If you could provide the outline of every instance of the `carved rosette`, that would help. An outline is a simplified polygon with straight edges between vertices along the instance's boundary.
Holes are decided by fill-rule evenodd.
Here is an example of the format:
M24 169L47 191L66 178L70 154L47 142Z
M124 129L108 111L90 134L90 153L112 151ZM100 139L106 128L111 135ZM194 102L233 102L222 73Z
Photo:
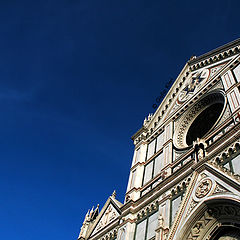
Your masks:
M211 179L208 178L206 179L201 180L201 181L198 185L195 192L195 196L198 198L202 198L206 196L207 196L211 189L213 184L211 180Z

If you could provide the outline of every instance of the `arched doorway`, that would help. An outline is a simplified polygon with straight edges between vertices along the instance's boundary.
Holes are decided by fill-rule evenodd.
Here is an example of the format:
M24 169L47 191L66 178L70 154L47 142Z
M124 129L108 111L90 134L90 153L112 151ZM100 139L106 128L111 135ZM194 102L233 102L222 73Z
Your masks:
M219 227L221 228L217 229L216 233L213 235L216 235L212 237L211 240L240 240L240 229L236 227L230 226L225 226L223 227Z
M192 213L192 217L186 222L182 228L182 230L178 236L178 240L225 240L240 240L240 204L235 201L224 199L215 199L202 203L201 207L198 212L198 210Z

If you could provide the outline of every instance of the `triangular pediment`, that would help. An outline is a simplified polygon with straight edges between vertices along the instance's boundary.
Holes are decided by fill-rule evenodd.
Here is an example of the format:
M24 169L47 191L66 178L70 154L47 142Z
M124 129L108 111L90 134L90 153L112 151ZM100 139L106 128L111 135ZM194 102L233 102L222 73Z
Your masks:
M170 89L169 89L167 94L157 109L154 114L144 121L144 127L148 129L154 129L161 125L166 119L172 116L187 102L191 99L195 97L203 88L207 83L211 82L220 75L222 71L238 57L238 56L232 56L225 59L200 68L195 70L192 70L189 62L185 65L181 72Z
M109 197L99 214L90 230L88 234L88 236L92 236L98 233L107 226L111 224L113 222L120 216L121 212L120 207L123 205L113 197L111 197L113 196Z
M175 216L168 236L168 240L179 240L186 236L187 228L189 231L189 226L195 222L198 212L202 209L204 205L211 201L216 201L222 199L235 199L235 201L240 201L240 195L239 188L240 184L232 176L228 175L211 165L206 163L202 172L195 172L192 177L192 179L186 191L185 195ZM204 219L198 221L203 221L202 224L206 223L204 221L208 221L208 216L204 216ZM190 239L196 239L197 235L189 238Z

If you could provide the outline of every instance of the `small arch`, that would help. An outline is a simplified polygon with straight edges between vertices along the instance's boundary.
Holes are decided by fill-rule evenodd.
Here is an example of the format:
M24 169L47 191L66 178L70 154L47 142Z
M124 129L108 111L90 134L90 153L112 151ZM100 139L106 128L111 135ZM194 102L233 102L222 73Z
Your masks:
M237 46L234 50L235 53L238 53L239 51L238 47Z

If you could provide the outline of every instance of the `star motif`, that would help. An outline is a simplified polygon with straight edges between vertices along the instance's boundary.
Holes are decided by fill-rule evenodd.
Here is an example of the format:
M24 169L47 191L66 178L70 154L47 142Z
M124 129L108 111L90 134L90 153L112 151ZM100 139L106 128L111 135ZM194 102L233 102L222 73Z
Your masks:
M186 93L187 95L189 92L193 93L191 92L195 92L194 91L198 84L199 85L204 79L205 78L201 76L202 74L202 72L201 72L195 76L193 76L189 84L183 89Z

